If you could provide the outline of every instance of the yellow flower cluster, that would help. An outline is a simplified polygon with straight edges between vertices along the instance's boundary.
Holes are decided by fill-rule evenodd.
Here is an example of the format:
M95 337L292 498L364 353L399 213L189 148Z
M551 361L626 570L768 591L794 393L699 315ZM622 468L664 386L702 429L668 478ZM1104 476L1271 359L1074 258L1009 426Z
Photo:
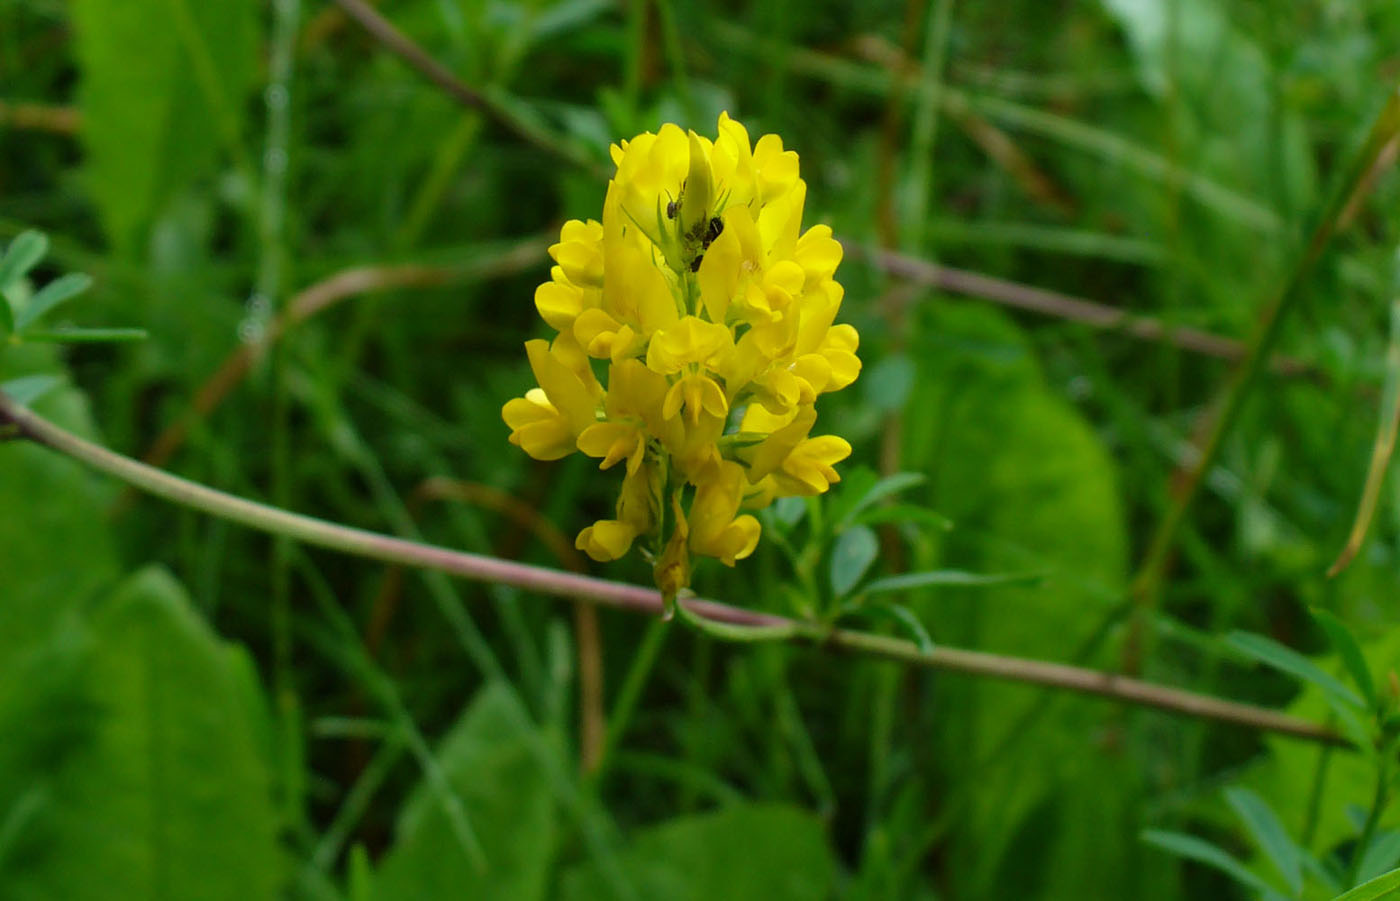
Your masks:
M722 113L714 141L670 124L610 148L618 170L609 184L601 221L569 221L551 250L552 278L536 290L535 306L557 337L526 342L528 359L539 386L505 404L502 417L512 430L509 440L537 459L553 460L578 450L601 461L602 470L626 461L616 518L597 522L580 532L576 545L598 561L620 558L638 538L649 538L657 583L668 599L689 584L691 554L714 557L730 565L754 551L760 522L740 509L761 509L778 497L820 494L840 478L832 466L852 451L840 436L811 436L817 396L849 385L860 372L855 328L833 324L844 293L833 277L843 251L826 225L800 231L806 189L795 155L772 133L751 144L744 126Z

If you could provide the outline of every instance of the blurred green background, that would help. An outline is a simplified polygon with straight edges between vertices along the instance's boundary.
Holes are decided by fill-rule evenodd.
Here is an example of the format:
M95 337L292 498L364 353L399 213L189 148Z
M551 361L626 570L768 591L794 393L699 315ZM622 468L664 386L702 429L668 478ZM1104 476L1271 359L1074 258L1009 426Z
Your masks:
M575 569L572 535L610 509L618 480L579 457L541 465L507 444L499 406L531 383L521 343L544 333L531 301L563 219L600 216L611 142L672 121L711 135L721 109L801 154L809 224L826 221L847 244L844 318L861 331L862 379L821 404L822 427L856 446L824 508L855 504L879 474L917 473L898 524L819 529L803 505L778 507L753 558L697 571L701 594L789 615L837 599L854 579L939 568L1041 577L1034 583L920 588L852 608L849 624L958 646L1114 669L1128 646L1127 583L1168 506L1173 472L1191 463L1193 433L1233 366L1218 355L995 303L1039 288L1241 341L1296 269L1307 238L1400 75L1400 6L1388 0L1150 0L901 4L382 0L379 12L477 94L469 107L394 56L336 3L295 0L0 0L0 245L37 228L52 242L32 281L86 271L96 287L58 319L147 329L141 344L5 347L0 378L52 372L66 381L35 408L67 427L200 482L339 522L503 557ZM1297 845L1344 861L1376 808L1376 873L1400 863L1400 817L1374 802L1375 773L1353 754L1107 702L789 646L726 645L667 624L300 548L136 494L40 447L0 446L0 897L21 899L812 898L1230 898L1260 891L1140 840L1144 828L1191 833L1231 853L1282 897L1330 898L1338 887L1312 871L1293 888L1232 807L1243 788L1264 801ZM1340 578L1323 577L1351 527L1378 428L1392 301L1400 292L1400 180L1379 166L1281 325L1292 372L1265 374L1225 440L1140 641L1145 678L1326 719L1323 703L1227 648L1220 636L1249 629L1313 655L1328 648L1307 607L1330 609L1359 633L1378 679L1393 678L1400 508L1385 489L1369 543ZM880 250L1004 280L965 291L902 277ZM815 588L798 582L777 538L822 554ZM635 557L592 572L645 585L649 568Z

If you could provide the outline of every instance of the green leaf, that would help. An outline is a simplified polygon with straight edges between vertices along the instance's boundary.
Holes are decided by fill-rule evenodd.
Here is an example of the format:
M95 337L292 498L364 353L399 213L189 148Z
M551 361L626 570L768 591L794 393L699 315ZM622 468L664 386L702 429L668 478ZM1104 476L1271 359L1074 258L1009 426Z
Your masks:
M61 304L89 289L92 283L91 277L83 273L70 273L55 279L31 297L15 318L15 330L22 331Z
M81 78L78 93L87 166L85 177L109 240L118 248L129 249L137 243L146 225L181 191L211 170L221 148L226 153L241 153L242 114L255 71L258 4L250 0L122 0L76 0L69 7L76 36L76 50Z
M1338 655L1358 688L1362 693L1370 706L1375 707L1378 701L1372 674L1364 659L1360 646L1350 628L1331 612L1318 608L1311 608L1311 614L1327 634L1332 648Z
M985 305L942 301L918 306L910 325L911 355L920 369L903 422L903 467L926 473L929 487L909 492L910 503L936 500L938 511L958 524L951 532L928 531L910 546L913 572L949 570L978 574L1045 573L1043 584L955 585L908 596L907 605L925 622L936 623L939 643L1107 668L1118 664L1105 645L1090 655L1091 641L1122 596L1128 569L1127 527L1117 486L1117 465L1086 418L1056 389L1046 385L1031 342L1008 316ZM1112 728L1112 711L1087 699L1048 695L1041 689L985 681L939 680L931 704L941 710L936 747L952 784L975 786L957 829L948 835L947 854L961 863L949 873L946 894L958 897L1121 897L1156 898L1165 861L1145 871L1137 843L1104 842L1102 824L1139 818L1140 768L1125 756L1084 739ZM995 757L995 767L974 763ZM1013 872L1018 886L1005 884Z
M955 524L948 518L929 509L911 504L894 504L867 509L851 519L854 524L869 525L910 523L941 531L950 531Z
M1212 844L1192 835L1159 830L1145 830L1141 836L1143 841L1170 853L1217 869L1248 888L1264 894L1273 894L1275 890L1264 880L1227 852Z
M972 573L959 570L946 569L900 574L875 580L866 585L862 590L862 594L873 595L936 586L985 587L1034 584L1043 580L1043 574L986 574Z
M112 343L122 343L145 340L148 336L146 330L134 328L67 328L54 330L31 330L24 333L23 340L30 343L69 344Z
M1288 834L1272 809L1254 792L1246 788L1236 786L1226 790L1225 795L1228 802L1249 830L1255 841L1270 859L1284 879L1295 896L1302 891L1303 881L1301 852Z
M0 292L8 291L20 278L25 276L47 253L49 242L47 236L39 232L30 230L21 233L11 241L0 261Z
M884 617L892 620L906 630L922 652L931 654L937 646L923 624L911 610L902 605L883 603L865 603L857 601L851 603L851 612L870 617Z
M25 376L0 383L0 391L20 406L29 406L54 389L63 384L63 380L57 376L48 374Z
M836 597L842 597L849 593L860 581L878 556L879 552L879 541L873 530L864 526L854 526L843 531L837 538L831 553L830 568L830 584Z
M0 515L0 556L4 560L0 586L0 683L6 679L6 666L50 635L56 625L96 590L111 584L120 574L115 548L106 522L93 512L105 509L114 495L114 484L73 460L26 441L0 442L0 496L10 511L24 511L22 515ZM64 379L52 347L18 346L0 356L0 377L7 391L13 387L36 396L29 401L40 415L86 438L97 438L85 396L73 387L56 387L41 393L47 379Z
M637 891L637 897L687 901L819 901L833 896L836 867L821 824L814 816L790 806L767 804L737 804L713 813L677 818L641 831L620 860ZM609 898L615 896L597 864L589 863L565 872L560 897L568 901Z
M925 482L927 477L920 473L903 472L880 478L869 467L856 467L843 475L840 489L827 508L836 532L852 524L857 516L881 500Z
M1366 703L1350 689L1333 676L1323 670L1307 657L1265 636L1235 630L1226 637L1226 643L1232 648L1265 665L1320 688L1330 697L1358 710L1365 710Z
M247 662L243 651L220 641L195 612L181 588L163 571L150 568L133 577L101 602L70 648L77 664L66 668L73 691L54 694L74 705L64 716L70 735L46 753L6 748L28 763L28 773L6 772L10 778L51 784L52 800L37 816L22 855L10 858L1 877L10 897L70 899L175 898L203 901L280 898L282 859L268 767L258 740L266 732L265 711L247 688ZM9 744L30 740L22 722L0 724Z
M1377 901L1377 899L1391 898L1400 895L1400 869L1396 869L1337 896L1332 901Z
M1395 868L1400 862L1400 830L1379 831L1374 837L1362 856L1357 876L1359 882L1364 883Z
M479 837L488 868L481 871L465 853L449 825L442 800L427 779L410 796L399 819L394 844L384 858L374 880L374 896L381 899L418 898L537 899L546 897L551 863L557 847L556 812L552 790L516 714L517 707L504 686L494 684L482 690L446 736L437 752L438 762Z

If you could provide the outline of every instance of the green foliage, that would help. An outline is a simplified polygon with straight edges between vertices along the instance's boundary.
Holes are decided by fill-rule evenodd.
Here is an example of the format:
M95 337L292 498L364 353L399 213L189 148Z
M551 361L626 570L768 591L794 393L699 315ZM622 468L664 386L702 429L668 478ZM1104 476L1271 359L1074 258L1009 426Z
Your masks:
M77 57L83 74L80 95L84 142L87 152L86 182L111 243L127 251L140 240L140 232L167 204L199 178L208 176L220 148L241 148L244 101L254 73L257 4L249 0L222 0L212 3L189 0L132 0L128 2L77 0L72 5Z
M836 871L823 829L811 815L785 805L740 804L711 813L675 819L637 833L621 862L640 897L698 901L715 897L739 901L806 901L829 897ZM596 865L585 865L565 873L560 897L573 901L614 897L605 878Z
M548 875L557 847L556 801L506 690L499 685L485 688L446 735L435 757L453 794L445 797L427 779L408 797L399 818L393 847L386 853L373 879L373 897L385 899L467 897L489 899L538 899L547 897ZM457 842L444 805L460 803L482 843L486 867L480 868Z
M262 744L268 730L250 661L242 651L218 640L192 609L182 589L166 573L151 568L131 578L46 643L37 643L12 672L33 677L19 684L6 679L7 693L0 707L11 765L5 769L13 828L3 860L6 889L14 898L274 898L281 880L268 768ZM35 700L51 705L51 711L36 717ZM45 728L37 731L22 726L35 720Z
M1155 593L1131 581L1234 364L1171 339L1180 327L1247 342L1394 81L1400 7L1391 0L940 4L614 4L591 0L405 0L370 5L486 101L463 107L332 4L194 0L7 0L0 16L0 392L78 434L140 458L169 427L162 465L194 480L348 524L540 565L578 567L571 536L615 503L589 461L537 465L507 445L499 407L527 378L519 347L537 328L531 301L562 220L600 216L610 142L671 120L707 132L722 108L801 154L809 223L828 222L846 245L843 318L860 328L861 380L820 404L819 428L854 444L830 494L775 504L751 559L696 571L697 594L808 620L801 629L691 628L567 610L530 592L448 582L281 543L129 492L0 425L0 889L2 897L277 897L361 901L424 897L1085 898L1330 898L1380 876L1366 898L1393 890L1400 843L1394 779L1400 502L1382 448L1395 365L1386 361L1400 219L1400 178L1379 166L1282 322L1276 350L1302 369L1261 375L1227 435ZM818 639L831 626L908 639L927 651L964 649L1100 668L1286 712L1345 733L1354 751L1044 689L837 655ZM873 248L933 262L939 288L903 278ZM644 584L648 568L635 560L589 571ZM1358 553L1335 580L1323 575L1343 546ZM1359 505L1369 521L1365 542L1347 543Z

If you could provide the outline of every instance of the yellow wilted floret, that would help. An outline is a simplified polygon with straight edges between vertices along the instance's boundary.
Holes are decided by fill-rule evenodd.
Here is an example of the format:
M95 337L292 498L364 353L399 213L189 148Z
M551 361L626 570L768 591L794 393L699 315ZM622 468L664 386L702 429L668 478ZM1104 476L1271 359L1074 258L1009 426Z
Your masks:
M806 191L795 154L774 134L752 143L744 126L722 113L713 141L670 124L610 148L617 170L608 187L601 221L569 221L549 253L556 264L535 295L536 308L557 337L525 344L538 387L505 404L502 412L514 442L537 460L557 459L577 450L599 459L602 470L626 462L616 519L601 520L581 531L575 545L598 561L618 559L640 539L668 600L689 585L693 555L711 556L730 566L752 553L760 537L760 522L740 509L758 510L780 497L821 494L840 477L833 466L852 452L838 435L812 435L817 396L849 386L861 369L855 328L834 322L845 292L833 278L843 251L826 225L800 230Z

